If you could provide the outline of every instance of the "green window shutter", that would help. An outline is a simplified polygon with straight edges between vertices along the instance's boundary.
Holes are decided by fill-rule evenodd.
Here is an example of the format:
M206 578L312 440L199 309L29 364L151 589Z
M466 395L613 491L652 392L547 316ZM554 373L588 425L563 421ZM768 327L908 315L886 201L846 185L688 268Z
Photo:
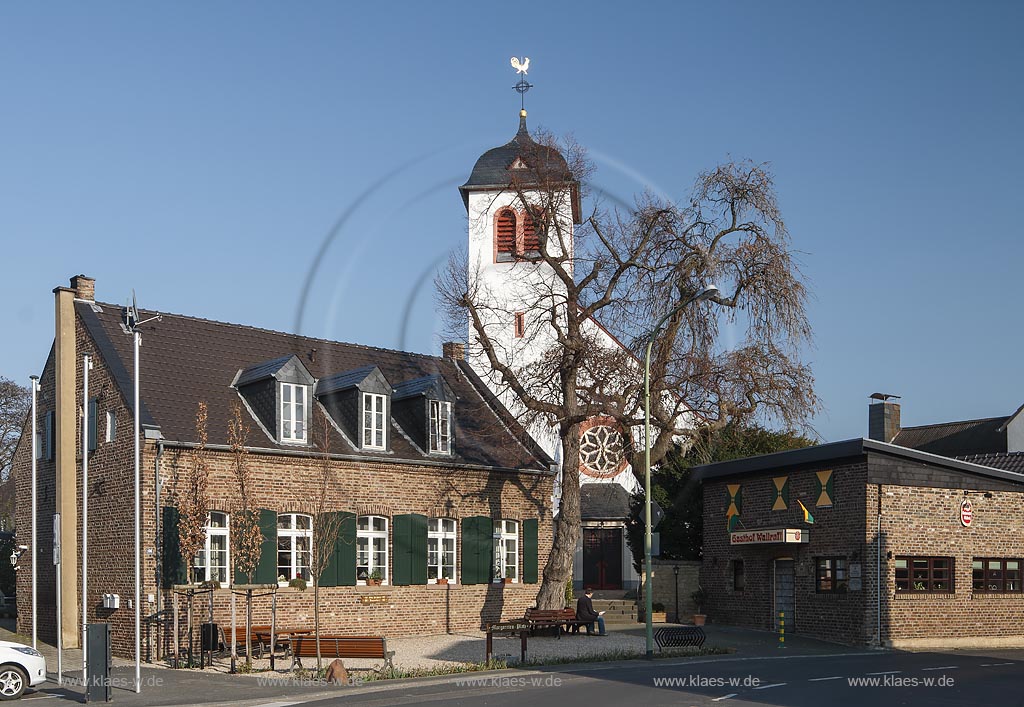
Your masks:
M522 530L523 552L523 581L526 583L537 583L538 579L538 539L539 521L535 518L523 520Z
M321 576L320 586L356 586L356 518L353 513L345 512L336 512L332 514L338 518L338 533L334 541L334 549Z
M88 402L88 451L95 451L97 447L97 433L98 425L97 421L98 411L98 400L94 398Z
M277 584L277 512L269 509L259 509L259 525L262 536L260 558L255 571L255 584Z
M55 414L52 410L45 414L44 421L45 438L44 443L44 456L47 461L52 461L54 458L54 432Z
M485 584L491 581L492 542L493 522L489 517L483 516L463 518L462 523L462 584Z
M399 586L410 584L411 566L411 523L409 515L394 515L392 526L392 572L391 579L393 584Z
M170 589L173 585L186 583L187 575L184 560L181 555L179 540L179 513L177 508L172 506L163 506L162 511L162 559L161 588Z
M425 515L411 514L410 519L410 585L427 585L427 546L428 520Z
M335 560L334 545L335 539L331 539L332 551L330 556L328 557L317 581L318 585L322 587L331 587L338 586L338 572L337 563ZM316 516L313 517L314 537L314 542L318 539L316 535L322 532L321 526L333 526L333 519L337 514L333 512L325 512L323 520ZM314 546L314 553L319 552Z

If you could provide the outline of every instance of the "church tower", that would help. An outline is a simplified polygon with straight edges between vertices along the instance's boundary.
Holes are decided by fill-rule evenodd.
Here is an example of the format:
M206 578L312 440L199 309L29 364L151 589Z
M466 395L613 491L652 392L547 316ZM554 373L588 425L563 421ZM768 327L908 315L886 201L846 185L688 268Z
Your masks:
M528 130L526 109L520 111L519 130L508 143L485 152L477 161L467 182L459 188L468 214L468 284L490 342L502 361L520 370L537 362L555 343L555 329L543 314L564 303L565 288L550 265L540 259L542 247L550 255L567 254L570 273L574 226L579 223L579 188L559 150L535 142ZM492 370L476 327L469 321L469 337L466 357L474 370L515 416L520 417L526 410ZM561 459L557 432L542 422L530 427L531 436L555 459Z

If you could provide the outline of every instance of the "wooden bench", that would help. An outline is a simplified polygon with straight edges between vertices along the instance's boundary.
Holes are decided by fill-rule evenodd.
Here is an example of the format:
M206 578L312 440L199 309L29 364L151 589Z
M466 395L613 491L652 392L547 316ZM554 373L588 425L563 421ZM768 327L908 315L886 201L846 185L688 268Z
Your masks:
M219 626L221 637L222 650L228 653L233 642L239 654L244 654L245 646L245 628L244 623L237 626L233 635L230 625L226 626ZM269 651L270 645L269 637L271 630L270 625L251 625L250 630L250 642L253 652L253 657L262 658L265 650Z
M586 626L589 622L577 619L574 610L570 608L551 610L542 610L531 607L526 610L525 619L530 625L532 631L539 628L556 628L558 637L560 639L563 629L567 631L571 628L574 632L578 632L580 626Z
M386 638L371 636L320 636L320 657L329 659L340 658L364 658L379 659L383 661L382 669L393 669L392 659L395 651L387 651ZM302 667L301 657L317 657L317 644L315 636L293 636L291 640L292 668Z

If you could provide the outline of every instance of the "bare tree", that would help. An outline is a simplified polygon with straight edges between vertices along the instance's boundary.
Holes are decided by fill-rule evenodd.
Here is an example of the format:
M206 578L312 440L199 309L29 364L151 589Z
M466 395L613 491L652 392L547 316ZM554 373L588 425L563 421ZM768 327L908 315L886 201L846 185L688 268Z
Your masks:
M247 445L250 429L244 420L240 403L235 401L228 429L228 439L232 457L232 468L237 486L237 495L233 503L230 526L231 546L231 558L234 570L247 576L252 585L261 554L263 538L259 523L259 515L252 498L252 474L249 466ZM252 589L246 591L246 665L251 666ZM233 572L228 583L233 583Z
M183 488L179 487L177 495L177 501L179 513L179 543L181 555L190 581L196 555L205 547L206 527L209 501L208 496L209 466L207 456L208 433L207 429L208 415L206 402L202 401L198 405L196 416L196 432L197 446L191 450L183 482Z
M320 588L321 578L332 558L341 529L341 516L337 513L329 510L335 506L336 496L335 474L330 455L330 423L325 414L321 414L321 419L316 440L317 456L317 466L316 485L312 500L306 502L305 507L312 519L312 543L309 570L314 590L314 630L317 658L317 670L321 670L322 664L320 641Z
M817 407L810 370L799 358L811 335L804 308L807 296L776 199L772 178L764 165L732 161L699 176L689 200L675 205L644 194L629 211L605 210L598 203L575 230L569 217L592 169L581 147L569 141L559 158L555 141L547 135L520 143L525 169L512 170L505 197L530 219L530 230L541 234L535 250L517 250L509 277L533 287L513 298L496 296L478 264L457 253L437 282L452 332L463 332L468 318L471 335L468 355L491 370L490 383L515 404L526 427L555 430L563 451L561 501L537 605L547 609L560 607L580 532L579 461L581 423L598 416L612 417L622 431L621 454L639 474L643 472L643 357L648 338L653 338L651 369L652 463L660 462L676 441L686 441L701 426L721 427L734 420L776 418L789 426L803 424ZM518 311L530 313L521 336L508 337L508 325ZM712 282L723 294L710 300L683 306ZM652 333L656 320L679 307L661 330Z
M31 402L31 392L28 388L4 377L0 377L0 530L11 530L14 519L14 486L11 474L13 459L28 415Z

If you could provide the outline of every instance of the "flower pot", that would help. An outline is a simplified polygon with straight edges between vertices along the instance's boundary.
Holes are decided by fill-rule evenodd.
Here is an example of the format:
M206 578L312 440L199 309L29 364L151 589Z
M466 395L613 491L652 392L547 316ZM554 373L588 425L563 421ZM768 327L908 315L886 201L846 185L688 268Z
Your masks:
M506 585L511 584L513 583L513 579L511 578L503 578L502 582Z
M437 578L436 583L439 585L446 585L450 582L448 578L440 577L442 578Z
M379 579L367 579L366 581L368 586L380 586L383 580Z
M705 625L706 615L702 614L694 614L693 617L693 624L696 626L701 626Z
M652 611L652 622L657 623L666 623L666 611Z

